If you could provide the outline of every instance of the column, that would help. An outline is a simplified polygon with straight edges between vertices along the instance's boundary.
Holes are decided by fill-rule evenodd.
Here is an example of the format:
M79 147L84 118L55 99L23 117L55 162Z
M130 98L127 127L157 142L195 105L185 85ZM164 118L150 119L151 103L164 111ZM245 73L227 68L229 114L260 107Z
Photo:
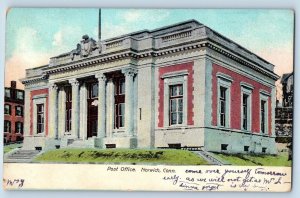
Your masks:
M97 136L98 138L102 138L106 136L106 96L106 77L103 73L99 73L95 75L98 80L98 129Z
M127 69L123 69L122 72L125 76L125 130L127 135L132 136L134 135L134 122L133 124L134 118L134 96L134 80L133 82L134 76L137 72L138 71L132 68L125 68Z
M59 91L59 117L58 115L59 119L59 133L61 137L63 137L65 133L66 116L66 93L64 87L61 87Z
M74 138L78 138L79 136L79 99L79 83L77 79L71 79L73 80L69 80L69 82L72 86L72 135Z
M110 78L107 83L106 98L106 133L106 137L112 137L112 132L114 128L114 112L115 114L114 107L114 102L115 104L114 97L114 92L115 94L114 87L115 89L114 85L113 80L114 79Z
M58 138L58 89L57 85L53 83L54 84L50 84L49 89L49 124L49 137L54 138Z
M31 103L30 96L30 91L28 88L27 89L25 84L25 88L24 105L24 109L23 107L24 111L24 135L22 136L30 136L30 109L34 107L32 106L31 108L30 101ZM33 120L32 121L33 123Z
M84 140L86 139L87 135L87 90L86 83L83 83L80 87L80 99L81 97L80 104L80 138Z

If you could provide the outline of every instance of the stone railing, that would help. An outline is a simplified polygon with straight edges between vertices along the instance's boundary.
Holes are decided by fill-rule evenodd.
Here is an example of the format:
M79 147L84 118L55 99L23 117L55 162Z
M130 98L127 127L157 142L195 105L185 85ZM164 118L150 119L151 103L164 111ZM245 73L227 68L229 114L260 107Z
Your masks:
M71 58L70 54L67 54L66 52L66 54L58 56L59 57L54 57L50 58L49 64L50 68L52 66L63 64L64 64L68 63L72 61L72 56Z
M26 77L33 77L42 75L45 68L47 68L47 65L39 67L36 68L28 69L26 71Z
M105 45L107 50L108 50L119 47L123 45L123 40L120 40L116 41L110 42Z
M179 40L185 38L191 37L192 35L192 31L190 31L192 30L188 31L177 33L170 35L169 35L162 37L162 43L163 43Z

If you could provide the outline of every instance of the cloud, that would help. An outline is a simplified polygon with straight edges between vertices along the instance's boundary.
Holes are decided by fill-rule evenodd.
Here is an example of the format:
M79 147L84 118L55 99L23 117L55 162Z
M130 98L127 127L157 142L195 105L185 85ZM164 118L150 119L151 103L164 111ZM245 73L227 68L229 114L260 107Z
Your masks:
M50 57L69 51L75 48L76 42L80 42L79 41L81 37L77 34L81 34L82 30L78 27L66 26L54 34L49 47L44 50L42 50L44 40L37 29L26 27L21 27L16 34L16 42L17 44L11 56L6 58L5 77L5 85L9 86L11 80L16 80L18 87L23 88L23 86L18 80L25 77L25 69L31 68L39 66L48 64ZM74 44L73 46L70 44Z

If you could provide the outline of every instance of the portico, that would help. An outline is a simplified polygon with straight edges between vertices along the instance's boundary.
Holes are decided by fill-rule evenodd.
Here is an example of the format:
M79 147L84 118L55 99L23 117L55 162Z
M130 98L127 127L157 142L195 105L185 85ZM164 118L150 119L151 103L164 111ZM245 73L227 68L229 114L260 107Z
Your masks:
M137 70L131 67L126 67L119 70L106 72L104 71L97 72L93 75L83 77L73 78L63 81L56 81L49 84L49 137L53 138L57 140L66 139L70 142L75 141L80 141L93 140L96 146L101 148L112 147L136 147L136 132L134 126L135 119L133 118L135 105L134 100L135 95L134 86Z

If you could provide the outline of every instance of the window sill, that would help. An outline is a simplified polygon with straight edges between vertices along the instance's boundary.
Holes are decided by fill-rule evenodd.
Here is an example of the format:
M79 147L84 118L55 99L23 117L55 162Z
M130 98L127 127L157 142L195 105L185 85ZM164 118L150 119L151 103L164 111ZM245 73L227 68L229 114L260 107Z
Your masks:
M182 129L191 128L187 125L172 125L170 126L166 126L162 129L169 130L178 129Z
M40 134L35 134L32 136L37 137L45 137L46 136L45 133L38 133Z
M123 126L122 128L116 129L113 130L112 133L125 133L125 128Z

